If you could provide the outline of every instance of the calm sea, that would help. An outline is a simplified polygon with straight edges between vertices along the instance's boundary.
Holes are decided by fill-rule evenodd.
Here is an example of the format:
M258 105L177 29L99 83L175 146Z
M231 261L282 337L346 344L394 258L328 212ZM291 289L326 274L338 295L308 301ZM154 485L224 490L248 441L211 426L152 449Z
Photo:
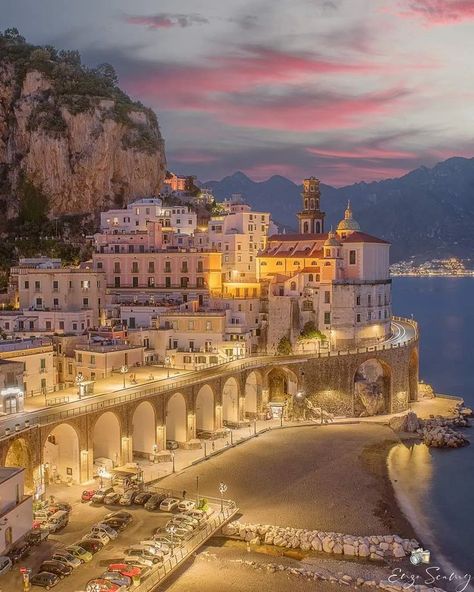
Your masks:
M427 449L424 445L396 452L394 456L400 480L404 485L405 500L411 508L412 515L422 531L418 534L454 566L461 571L474 573L474 427L466 430L472 446L456 450L443 450ZM469 407L474 407L474 278L393 278L393 309L396 314L403 316L413 315L420 323L421 336L420 355L420 378L432 384L438 392L462 396Z

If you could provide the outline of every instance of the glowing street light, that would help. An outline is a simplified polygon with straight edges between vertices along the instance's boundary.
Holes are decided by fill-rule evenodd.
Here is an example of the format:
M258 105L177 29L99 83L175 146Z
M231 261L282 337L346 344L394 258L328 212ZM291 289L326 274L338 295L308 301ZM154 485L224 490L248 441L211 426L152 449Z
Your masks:
M168 531L171 537L171 554L173 557L174 553L174 536L176 533L176 526L172 525L171 524Z
M172 472L175 473L175 453L172 449L171 453L172 463Z
M220 482L219 487L219 491L221 498L221 514L223 511L223 497L226 492L228 488L226 484L224 482Z
M124 390L126 386L125 377L126 373L128 372L128 368L126 365L122 365L120 369L120 372L123 376L123 386Z
M78 392L79 398L80 400L82 398L83 390L84 390L83 383L85 382L85 378L81 372L80 372L76 375L75 379L75 383L78 388Z
M167 369L167 378L171 377L170 376L170 370L171 360L170 356L166 356L165 359L165 365Z

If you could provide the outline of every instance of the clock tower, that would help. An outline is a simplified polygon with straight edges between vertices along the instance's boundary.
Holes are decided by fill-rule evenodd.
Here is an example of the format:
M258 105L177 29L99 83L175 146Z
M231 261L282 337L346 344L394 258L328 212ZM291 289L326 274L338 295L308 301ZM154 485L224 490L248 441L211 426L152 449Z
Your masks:
M325 213L320 210L320 195L319 178L311 177L303 180L303 193L301 194L303 203L303 210L297 214L299 225L299 230L300 234L320 234L324 232L324 223Z

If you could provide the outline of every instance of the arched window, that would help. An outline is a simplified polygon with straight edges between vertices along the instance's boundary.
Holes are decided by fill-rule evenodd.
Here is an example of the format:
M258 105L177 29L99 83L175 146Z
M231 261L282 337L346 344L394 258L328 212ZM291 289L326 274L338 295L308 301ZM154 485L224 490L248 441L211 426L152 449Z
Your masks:
M310 202L310 205L311 209L315 209L315 200L312 198Z
M318 235L321 231L321 226L319 220L316 224L316 232Z
M303 231L304 233L308 233L309 229L308 222L304 222Z
M316 274L316 282L320 282L320 274Z
M296 282L292 281L294 282L291 282L290 286L290 290L293 291L297 290L296 289Z
M309 274L308 276L308 280L309 282L313 282L314 281L313 274Z

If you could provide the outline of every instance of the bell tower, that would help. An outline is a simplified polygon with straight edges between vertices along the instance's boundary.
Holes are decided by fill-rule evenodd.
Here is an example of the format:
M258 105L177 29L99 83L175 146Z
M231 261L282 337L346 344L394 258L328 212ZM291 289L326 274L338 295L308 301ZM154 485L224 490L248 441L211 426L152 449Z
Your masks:
M303 203L303 210L297 214L299 225L299 230L300 234L320 234L324 232L324 223L325 213L320 210L320 195L319 178L311 177L303 180L303 193L301 194Z

